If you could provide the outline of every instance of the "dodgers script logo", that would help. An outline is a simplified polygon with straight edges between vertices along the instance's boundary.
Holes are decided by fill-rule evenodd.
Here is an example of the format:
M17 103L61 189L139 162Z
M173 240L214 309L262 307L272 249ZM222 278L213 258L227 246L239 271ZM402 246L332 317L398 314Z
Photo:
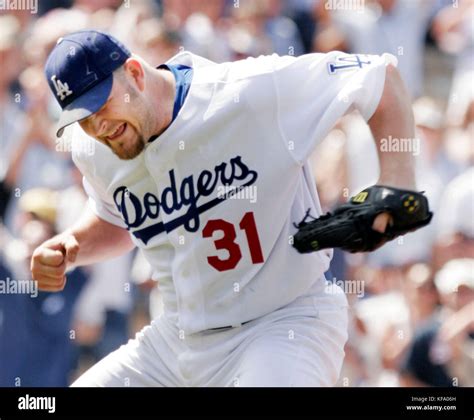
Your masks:
M189 232L196 232L200 226L200 214L214 207L246 187L255 183L258 176L257 172L250 169L242 160L241 155L230 159L229 163L224 162L214 167L214 172L205 169L196 177L192 175L185 177L178 186L175 177L174 170L168 171L169 181L169 186L163 189L160 198L149 192L144 194L142 199L133 194L126 186L121 186L115 190L113 197L115 204L127 226L128 230L135 229L132 233L146 244L153 237L163 232L170 232L182 225ZM137 229L149 219L157 219L162 211L168 215L183 208L187 207L186 213L166 223L160 222L142 229ZM226 186L236 185L239 180L243 182L224 196L220 196L203 203L202 198L210 196L215 191L219 184Z

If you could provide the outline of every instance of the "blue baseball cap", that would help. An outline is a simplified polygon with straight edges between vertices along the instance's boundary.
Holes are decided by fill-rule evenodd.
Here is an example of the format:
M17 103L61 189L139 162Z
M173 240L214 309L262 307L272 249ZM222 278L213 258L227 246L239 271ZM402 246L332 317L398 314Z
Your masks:
M130 51L119 41L110 35L96 30L88 30L73 33L58 40L56 45L48 57L45 67L46 78L53 93L62 109L56 134L59 138L67 126L84 119L101 109L109 97L113 83L113 72L125 63L131 55Z

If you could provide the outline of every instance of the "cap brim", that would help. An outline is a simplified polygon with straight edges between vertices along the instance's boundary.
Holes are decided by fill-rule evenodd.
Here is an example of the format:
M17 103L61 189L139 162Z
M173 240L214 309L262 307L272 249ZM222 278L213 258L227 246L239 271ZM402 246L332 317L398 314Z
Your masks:
M61 137L66 127L74 123L87 118L101 109L106 102L112 89L113 81L113 75L111 74L101 82L83 94L63 109L58 122L56 136Z

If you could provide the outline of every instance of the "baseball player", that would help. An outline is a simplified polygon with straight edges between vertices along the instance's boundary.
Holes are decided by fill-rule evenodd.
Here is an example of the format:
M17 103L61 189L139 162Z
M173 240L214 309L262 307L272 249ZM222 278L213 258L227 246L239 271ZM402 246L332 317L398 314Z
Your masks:
M58 135L66 128L73 139L73 160L84 176L84 186L89 196L89 205L83 217L74 226L36 248L30 267L42 290L55 291L64 288L67 270L73 266L91 264L139 247L153 268L164 302L164 313L123 346L99 362L76 381L72 386L334 386L341 368L347 336L347 301L340 288L327 286L323 273L328 269L332 251L310 235L308 249L293 242L296 231L312 225L304 215L321 216L320 205L307 157L343 114L356 108L368 122L376 141L388 136L406 138L414 137L412 110L393 56L350 55L337 52L292 57L264 56L220 65L184 51L155 69L111 36L97 31L82 31L60 39L48 58L45 75L62 109ZM383 197L407 194L418 203L408 203L411 209L419 209L422 196L415 192L412 161L408 153L379 153L381 171L378 185L356 197L353 206L372 213L359 240L347 248L353 251L373 249L397 234L383 235L401 224L398 210ZM94 138L96 150L92 155L81 145ZM331 223L331 214L319 219Z

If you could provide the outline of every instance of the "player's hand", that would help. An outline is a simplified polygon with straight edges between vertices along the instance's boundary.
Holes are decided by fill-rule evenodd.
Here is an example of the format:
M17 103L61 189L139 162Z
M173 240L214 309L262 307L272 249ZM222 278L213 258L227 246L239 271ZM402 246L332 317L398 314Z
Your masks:
M79 249L79 245L75 237L71 234L64 233L53 238L45 242L37 248L35 250L32 256L31 263L31 271L33 279L37 281L39 290L54 292L63 290L66 282L66 277L65 275L68 265L73 263L76 259Z
M392 222L392 218L389 213L384 212L378 215L374 220L372 227L375 230L381 233L384 233L388 225Z

